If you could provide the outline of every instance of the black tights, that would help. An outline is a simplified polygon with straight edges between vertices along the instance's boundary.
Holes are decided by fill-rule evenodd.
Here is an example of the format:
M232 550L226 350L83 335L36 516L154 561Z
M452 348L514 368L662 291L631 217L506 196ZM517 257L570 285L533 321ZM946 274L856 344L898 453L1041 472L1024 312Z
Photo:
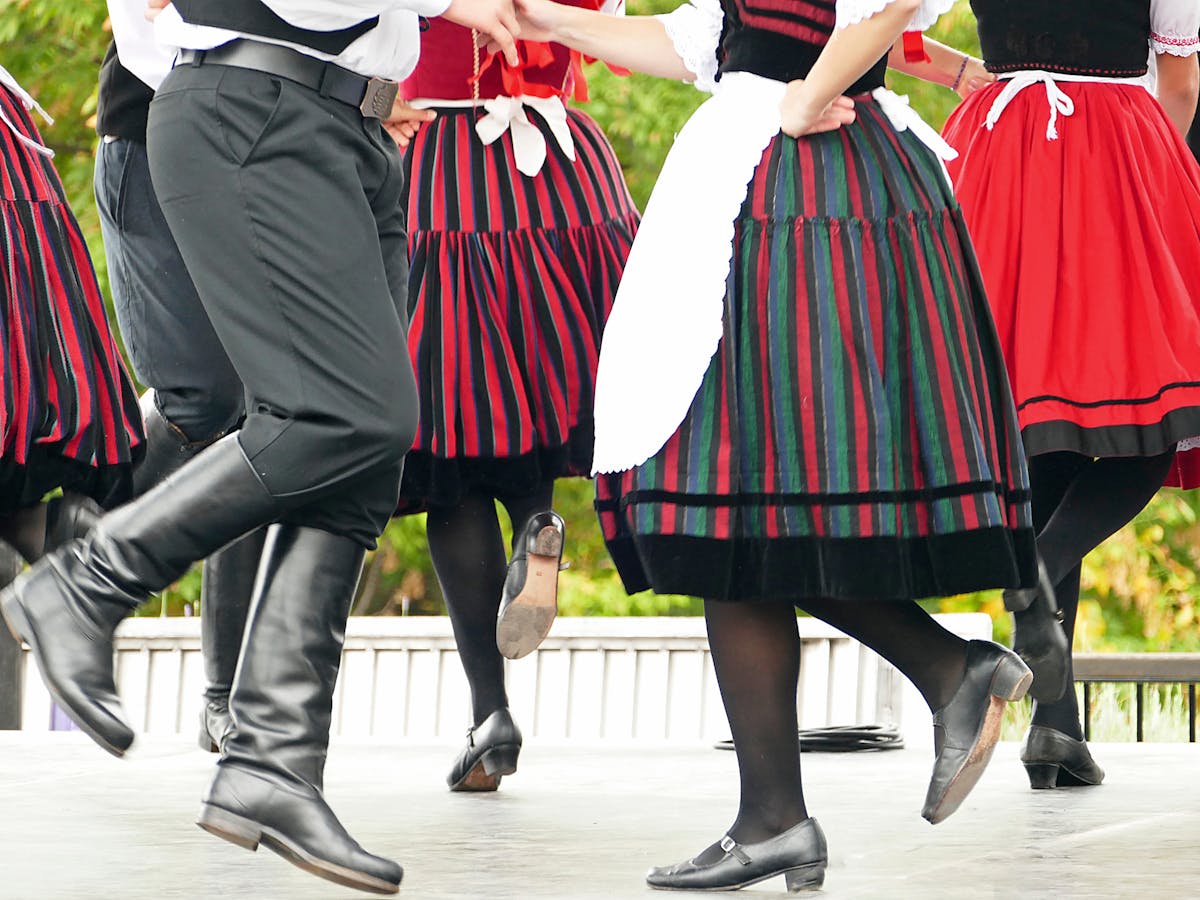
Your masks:
M1066 451L1033 456L1029 462L1034 524L1037 531L1037 547L1055 589L1057 602L1064 615L1063 627L1071 641L1078 610L1080 565L1085 555L1134 518L1161 487L1174 458L1174 450L1153 457L1117 457L1094 459ZM1032 723L1054 728L1075 738L1083 739L1075 691L1070 688L1060 700L1050 704L1034 703Z
M705 611L710 647L737 754L741 789L738 817L728 833L740 843L755 843L782 832L807 817L801 783L796 698L801 648L794 609L791 604L705 601ZM939 625L914 602L857 600L805 600L801 607L876 651L914 682L933 711L947 703L961 682L966 660L966 643ZM704 852L702 862L723 852L715 845Z
M454 507L430 507L427 516L427 534L430 552L451 621L459 654L470 686L474 724L478 725L494 711L508 705L504 679L503 659L496 645L496 623L508 562L495 504L497 498L504 506L512 523L514 542L532 515L550 509L554 483L546 481L530 494L495 498L489 493L469 493Z

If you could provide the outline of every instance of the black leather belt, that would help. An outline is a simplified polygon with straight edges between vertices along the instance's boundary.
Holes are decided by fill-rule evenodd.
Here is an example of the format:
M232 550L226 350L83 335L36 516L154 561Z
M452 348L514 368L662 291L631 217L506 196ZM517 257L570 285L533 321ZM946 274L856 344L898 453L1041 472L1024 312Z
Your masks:
M398 82L376 77L368 78L344 68L286 47L254 41L238 39L209 50L181 50L176 64L198 66L210 64L242 68L270 74L296 82L325 96L357 108L364 117L382 119L390 115L398 92Z

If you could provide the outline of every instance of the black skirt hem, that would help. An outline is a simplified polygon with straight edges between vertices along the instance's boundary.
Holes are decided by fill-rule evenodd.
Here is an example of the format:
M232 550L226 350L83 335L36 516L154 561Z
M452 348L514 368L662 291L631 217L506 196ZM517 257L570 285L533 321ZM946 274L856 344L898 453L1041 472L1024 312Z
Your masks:
M1168 413L1160 422L1149 425L1116 425L1088 428L1069 421L1059 420L1025 426L1021 431L1027 457L1052 452L1072 452L1095 458L1139 456L1155 456L1167 452L1182 440L1200 435L1200 408L1190 407Z
M1034 530L995 527L958 533L915 538L869 537L836 539L803 537L728 540L675 535L624 535L608 541L609 549L628 594L650 589L660 594L678 594L725 601L788 601L800 605L807 598L909 601L1000 588L1033 587L1037 576Z

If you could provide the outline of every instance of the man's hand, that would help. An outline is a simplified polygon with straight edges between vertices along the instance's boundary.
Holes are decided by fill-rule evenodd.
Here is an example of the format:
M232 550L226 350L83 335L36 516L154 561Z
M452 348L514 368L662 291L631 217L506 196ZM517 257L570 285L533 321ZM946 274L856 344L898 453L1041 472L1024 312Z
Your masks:
M427 109L417 109L398 97L394 104L391 115L383 122L385 129L401 149L406 148L416 134L421 124L433 120L436 116L436 111Z
M451 0L450 5L442 16L452 22L479 32L488 41L496 45L511 65L516 66L520 62L516 45L520 30L512 0Z
M147 6L143 14L147 20L152 21L170 4L170 0L147 0Z

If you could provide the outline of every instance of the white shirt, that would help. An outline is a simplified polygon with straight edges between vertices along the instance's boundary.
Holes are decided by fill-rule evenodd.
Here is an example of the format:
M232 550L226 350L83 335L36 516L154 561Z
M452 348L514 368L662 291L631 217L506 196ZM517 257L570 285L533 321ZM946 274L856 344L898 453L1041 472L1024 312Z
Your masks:
M154 25L145 18L146 0L108 0L108 11L118 55L123 66L151 88L156 90L172 67L174 52L160 45L155 38Z
M365 76L375 76L401 80L410 74L418 60L420 44L419 16L433 17L442 14L449 5L449 0L262 0L275 14L294 26L311 30L332 31L352 27L369 18L379 15L379 24L335 56L303 46L223 29L186 24L172 5L164 10L155 21L155 35L159 43L173 51L180 49L207 50L241 37L286 46L319 59L330 61Z

